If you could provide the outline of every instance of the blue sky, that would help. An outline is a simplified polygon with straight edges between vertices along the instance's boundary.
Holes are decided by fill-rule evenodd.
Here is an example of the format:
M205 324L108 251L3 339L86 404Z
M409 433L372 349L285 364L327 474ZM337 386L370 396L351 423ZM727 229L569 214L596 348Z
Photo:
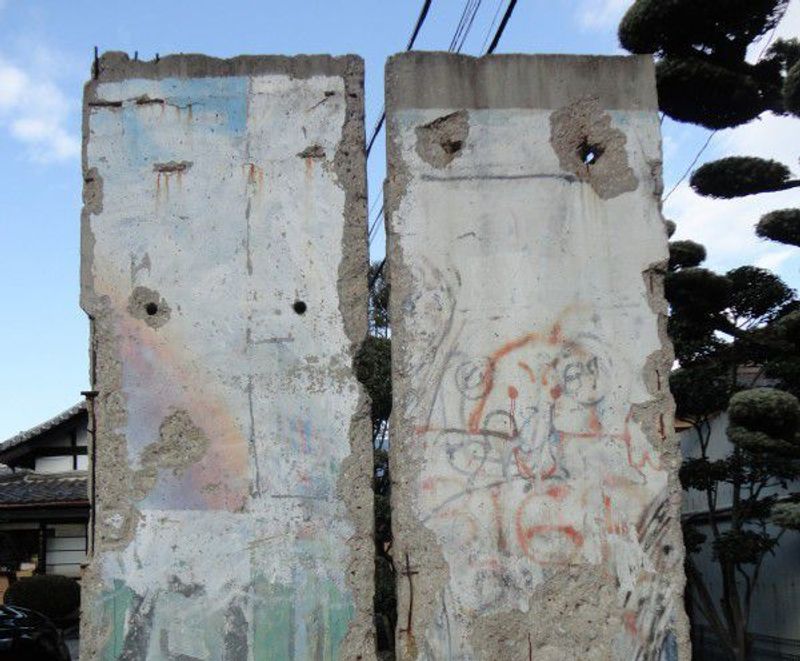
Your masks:
M138 52L141 59L151 59L156 53L197 52L223 57L241 54L358 53L367 61L366 98L368 132L374 126L383 104L382 73L386 57L404 48L423 0L345 0L278 2L274 0L183 1L141 0L137 2L61 0L0 0L0 246L0 300L4 301L0 335L0 440L34 425L75 403L88 385L88 322L78 305L79 231L81 180L79 152L82 83L89 77L93 48ZM752 234L752 226L766 210L800 205L800 194L792 191L728 202L706 200L695 196L684 182L669 198L664 214L678 221L680 238L692 238L708 245L709 266L722 271L748 262L775 269L794 287L800 287L800 251L759 241ZM616 25L631 0L520 0L497 52L617 54ZM780 159L797 172L798 120L767 116L744 127L717 133L699 163L727 154L761 155ZM664 123L665 183L668 191L688 166L709 134L705 130L668 121ZM415 47L425 50L447 50L466 0L435 0ZM507 0L482 0L462 52L480 54L498 5L503 11ZM378 211L384 164L382 135L369 159L370 204ZM794 0L778 34L800 35L800 0ZM383 256L384 236L380 223L371 250L374 259Z

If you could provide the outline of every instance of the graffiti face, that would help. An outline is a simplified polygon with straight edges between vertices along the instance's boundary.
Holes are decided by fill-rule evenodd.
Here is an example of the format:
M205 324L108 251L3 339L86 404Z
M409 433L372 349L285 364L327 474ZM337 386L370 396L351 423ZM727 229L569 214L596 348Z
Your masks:
M425 522L450 544L465 550L468 565L454 577L468 593L476 594L474 606L481 612L509 599L522 605L550 566L592 564L603 566L622 582L632 582L631 569L616 565L620 547L637 547L636 525L643 511L665 484L665 475L651 457L651 449L639 427L631 419L630 383L624 366L617 365L602 338L582 330L566 334L558 324L544 333L532 333L497 346L485 359L466 360L447 368L431 419L442 422L418 427L425 451L425 463L421 475L419 503Z

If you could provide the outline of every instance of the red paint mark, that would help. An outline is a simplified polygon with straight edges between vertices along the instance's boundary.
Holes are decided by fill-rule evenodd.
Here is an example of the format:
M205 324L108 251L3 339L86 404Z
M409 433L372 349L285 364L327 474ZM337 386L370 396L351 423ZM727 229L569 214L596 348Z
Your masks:
M560 323L556 323L552 328L549 336L548 341L551 344L557 344L562 341L562 331Z
M645 451L639 461L634 461L632 446L632 440L629 427L632 414L630 411L625 419L625 428L621 438L626 447L627 457L628 462L631 467L638 469L648 465L657 470L661 470L661 461L653 461L649 451ZM619 438L615 436L611 438Z
M468 431L472 433L478 433L483 417L483 413L486 407L489 396L493 389L495 374L499 361L511 352L527 344L535 342L540 337L535 333L530 333L516 340L506 343L489 357L486 370L483 376L482 383L483 387L481 395L475 407L470 414L468 421Z
M422 481L421 487L423 491L435 491L435 482L434 478L427 478Z
M570 491L568 487L561 485L563 486L555 486L551 487L546 491L546 495L556 500L562 500Z
M508 386L508 393L509 397L513 400L517 399L519 393L517 389L517 388L512 385Z
M625 611L623 614L623 620L626 631L632 636L638 636L638 629L636 621L636 613L632 611Z
M664 418L663 414L659 414L659 426L660 434L662 441L666 441L666 432L665 427Z
M491 496L494 513L495 526L497 537L497 544L498 548L501 552L505 552L508 547L503 527L502 506L500 500L500 489L496 487L491 490Z
M557 399L561 396L562 392L560 385L556 385L550 389L550 395L553 400Z
M520 509L517 516L516 527L517 538L521 548L525 554L541 563L546 562L539 559L537 559L531 548L531 541L538 536L547 535L559 535L569 540L575 548L583 547L584 541L583 535L572 526L568 525L549 525L543 524L526 527L521 523ZM564 562L569 561L565 557Z
M522 370L526 372L528 376L531 383L536 383L535 375L533 371L528 364L520 360L517 364Z
M614 534L619 533L618 527L613 523L613 515L610 496L604 494L603 498L605 526L606 532Z
M588 426L592 434L600 436L602 432L602 425L598 417L597 412L595 407L590 409Z

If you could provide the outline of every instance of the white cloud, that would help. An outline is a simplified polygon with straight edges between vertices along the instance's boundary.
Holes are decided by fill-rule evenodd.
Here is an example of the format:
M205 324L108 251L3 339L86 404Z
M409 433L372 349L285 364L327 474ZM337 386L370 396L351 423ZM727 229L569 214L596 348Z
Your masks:
M80 152L80 142L77 135L70 132L66 127L71 112L78 107L78 102L68 98L55 83L36 69L27 70L0 55L0 128L5 129L16 139L25 145L31 158L41 161L54 161L75 158Z
M797 189L751 196L729 200L719 200L698 196L685 180L669 198L665 206L665 216L676 221L678 228L675 238L691 239L704 244L709 252L707 266L722 271L744 264L752 264L775 270L793 286L798 287L800 283L796 266L800 260L800 248L788 248L782 244L759 239L754 232L754 227L762 215L772 210L799 206ZM713 148L704 160L711 160L730 155L743 155L774 159L784 163L797 173L797 153L795 137L800 129L800 120L790 117L780 117L765 113L760 119L738 128L718 132L712 144Z
M768 253L755 261L755 266L773 271L778 269L789 259L797 255L798 249L794 247L791 247L786 249Z
M615 30L627 8L632 4L632 0L582 0L577 10L576 16L578 23L583 29L593 31L601 31L611 29Z

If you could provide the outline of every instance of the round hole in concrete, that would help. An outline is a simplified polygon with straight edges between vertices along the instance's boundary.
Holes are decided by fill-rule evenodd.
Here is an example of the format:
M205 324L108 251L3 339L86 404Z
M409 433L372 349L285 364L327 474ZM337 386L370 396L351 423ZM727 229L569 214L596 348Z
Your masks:
M590 143L587 138L578 146L578 156L585 165L589 166L595 164L604 151L601 146Z
M146 313L150 316L153 316L157 314L158 310L158 306L155 302L150 302L145 305L145 309Z
M296 300L293 305L293 309L298 315L302 315L306 312L307 308L307 304L301 300Z

